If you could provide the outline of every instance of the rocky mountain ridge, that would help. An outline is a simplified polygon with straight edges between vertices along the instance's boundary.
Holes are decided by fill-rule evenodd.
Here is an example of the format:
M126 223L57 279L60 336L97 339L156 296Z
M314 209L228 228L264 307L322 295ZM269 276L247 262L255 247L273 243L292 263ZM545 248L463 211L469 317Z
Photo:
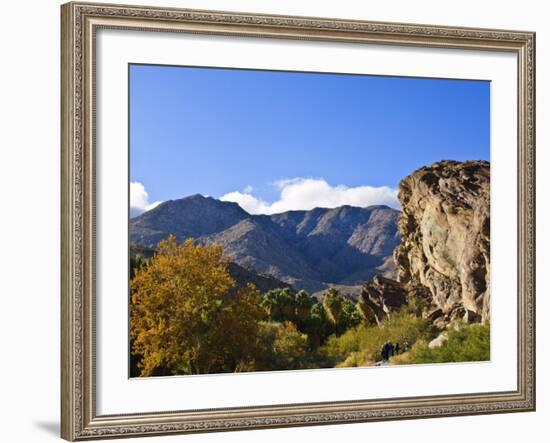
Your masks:
M195 195L182 199L165 202L150 211L130 220L130 242L151 247L171 233L180 241L190 237L206 243L219 243L232 261L243 267L272 276L298 289L304 289L311 293L320 291L334 284L350 287L351 292L365 281L380 273L395 275L395 267L391 258L394 249L400 243L397 228L398 211L385 206L373 206L366 208L343 206L336 208L318 208L308 211L291 211L274 215L250 215L235 203L221 201L200 195Z
M130 221L130 241L151 247L171 232L180 240L190 237L202 242L221 244L226 253L243 271L268 276L267 287L278 282L319 295L329 286L341 288L343 293L358 296L379 323L393 311L410 302L421 309L423 315L443 328L456 318L470 323L490 319L490 165L487 161L441 161L415 171L400 182L399 196L402 212L383 206L361 208L346 206L331 209L318 208L308 211L294 211L273 215L250 215L236 204L197 195L161 204L156 208Z

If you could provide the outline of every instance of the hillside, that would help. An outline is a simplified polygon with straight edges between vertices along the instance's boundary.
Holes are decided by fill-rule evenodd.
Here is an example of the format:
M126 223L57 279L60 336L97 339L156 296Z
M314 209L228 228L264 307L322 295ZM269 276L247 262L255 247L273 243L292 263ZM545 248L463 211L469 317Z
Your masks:
M393 276L395 270L391 258L393 251L400 241L397 229L398 211L385 206L373 206L365 208L346 206L331 209L318 208L308 211L292 211L274 215L250 215L235 203L219 201L213 198L195 195L181 199L165 202L150 211L130 220L130 242L152 247L161 239L172 233L180 241L190 237L206 243L218 243L236 264L263 274L268 274L298 289L305 289L312 294L334 284L350 287L350 292L356 292L354 287L380 273Z
M288 284L277 279L270 275L266 275L260 274L250 269L245 268L233 262L229 262L227 269L232 278L234 279L237 287L241 288L250 283L254 285L262 293L275 289L287 287L291 287ZM145 258L148 259L152 258L155 253L155 249L150 247L130 243L130 256L140 255Z

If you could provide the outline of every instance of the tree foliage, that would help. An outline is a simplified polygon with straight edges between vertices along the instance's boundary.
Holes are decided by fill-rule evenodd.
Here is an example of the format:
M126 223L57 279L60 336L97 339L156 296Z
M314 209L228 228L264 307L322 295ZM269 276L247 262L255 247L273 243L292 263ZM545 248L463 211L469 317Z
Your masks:
M322 302L327 314L327 316L334 325L337 326L339 321L343 306L343 299L339 292L336 288L329 288L323 295Z
M304 290L301 290L295 294L295 316L296 322L299 327L303 328L307 322L311 314L311 310L313 303L311 296Z
M310 313L303 330L308 334L310 344L310 348L317 348L324 343L327 338L334 330L332 323L328 319L324 306L319 303L314 303L310 309Z
M263 315L259 305L259 293L251 286L241 289L235 289L235 283L227 271L227 263L223 256L222 248L218 246L195 245L191 238L179 245L174 237L170 236L158 244L157 252L147 266L139 268L131 282L131 335L134 354L142 356L138 366L142 376L153 375L160 370L191 374L243 370L253 365L258 324Z
M322 303L327 317L333 325L334 332L338 335L340 335L349 329L359 325L363 319L360 312L355 304L341 295L337 288L330 288L323 294Z
M147 259L142 255L140 254L130 255L130 279L133 279L137 271L139 271L142 267L146 266L148 262Z
M302 369L305 365L305 357L307 354L307 335L300 332L292 322L285 322L276 332L273 349L276 357L276 367L280 369Z
M287 320L295 320L296 314L296 300L294 292L289 288L284 288L274 289L269 291L263 295L261 305L265 310L270 320L281 322Z
M155 255L149 260L138 254L130 257L131 289L131 310L130 341L132 349L131 370L132 376L215 373L241 371L282 370L323 367L369 365L379 360L381 347L388 342L400 345L401 352L390 359L392 364L487 360L489 356L489 325L464 326L449 332L449 339L441 348L431 349L426 344L439 333L429 319L420 317L421 306L406 306L385 319L380 325L374 323L368 306L345 297L335 288L329 288L318 301L303 290L296 292L287 287L272 290L260 295L253 285L238 287L228 272L228 263L220 246L196 244L191 238L180 245L172 235L158 244Z

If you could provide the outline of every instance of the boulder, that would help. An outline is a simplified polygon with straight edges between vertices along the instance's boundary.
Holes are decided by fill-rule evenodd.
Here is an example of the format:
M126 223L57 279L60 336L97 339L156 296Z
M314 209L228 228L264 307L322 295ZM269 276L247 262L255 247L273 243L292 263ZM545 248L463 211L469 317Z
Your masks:
M490 167L487 161L442 161L416 171L401 181L399 195L402 211L398 223L401 242L394 252L394 257L398 270L398 279L402 288L427 288L431 295L431 302L448 321L459 317L467 322L482 321L490 317Z
M448 339L448 334L447 332L443 332L437 337L431 341L429 342L428 347L431 349L438 348L442 346Z

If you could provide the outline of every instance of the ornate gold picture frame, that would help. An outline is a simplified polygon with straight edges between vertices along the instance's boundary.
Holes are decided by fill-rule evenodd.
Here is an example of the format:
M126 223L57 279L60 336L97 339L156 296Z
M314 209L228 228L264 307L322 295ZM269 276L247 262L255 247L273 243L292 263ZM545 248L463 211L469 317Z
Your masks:
M72 2L61 6L62 32L61 49L62 101L61 130L62 149L61 206L62 271L61 334L61 436L70 441L90 439L283 427L529 411L535 410L535 34L531 32L461 28L427 25L369 22L334 19L260 15L256 14L99 4ZM518 206L517 283L517 389L503 392L486 392L431 396L290 404L135 413L130 411L117 415L98 415L96 405L96 190L96 93L97 81L95 68L96 34L99 29L164 32L295 40L302 40L431 48L466 49L514 53L517 57L517 159Z

